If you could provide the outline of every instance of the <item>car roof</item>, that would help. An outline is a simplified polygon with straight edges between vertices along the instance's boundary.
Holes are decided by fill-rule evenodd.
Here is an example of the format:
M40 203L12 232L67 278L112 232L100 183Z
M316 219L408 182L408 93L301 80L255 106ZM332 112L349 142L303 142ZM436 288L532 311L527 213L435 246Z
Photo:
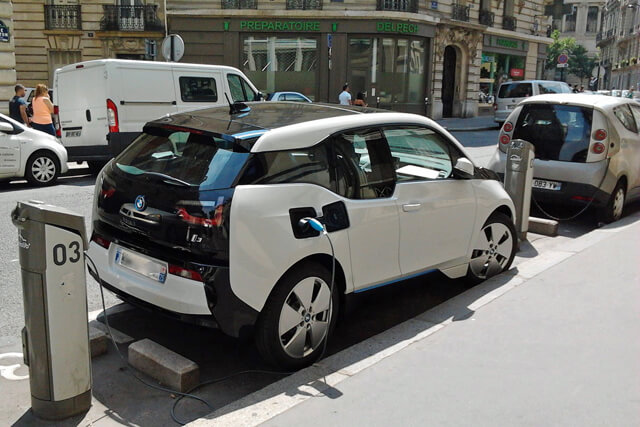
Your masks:
M603 110L609 110L619 105L633 103L633 100L625 98L606 96L594 94L574 93L564 94L549 94L539 95L527 98L520 102L522 104L539 103L569 104L573 105L597 108Z
M523 83L529 83L544 82L557 83L566 84L566 82L551 80L511 80L513 81L508 81L501 83L501 86L506 84Z
M334 104L278 102L252 102L245 104L252 109L246 113L229 115L229 107L217 107L200 109L166 116L148 123L145 127L150 126L156 127L177 126L231 137L235 140L257 139L251 146L251 152L274 151L310 147L341 130L367 126L407 123L428 125L448 135L446 130L432 120L425 117L413 114L394 112L365 107L345 106ZM460 150L464 152L464 148L451 136Z
M193 63L173 62L155 61L133 60L110 58L100 59L84 61L79 62L63 66L57 69L61 72L64 72L74 70L79 66L86 68L103 65L110 64L121 66L149 69L178 69L187 68L192 70L195 69L209 70L213 69L220 70L224 69L230 71L238 72L239 70L234 67L222 65L198 64Z

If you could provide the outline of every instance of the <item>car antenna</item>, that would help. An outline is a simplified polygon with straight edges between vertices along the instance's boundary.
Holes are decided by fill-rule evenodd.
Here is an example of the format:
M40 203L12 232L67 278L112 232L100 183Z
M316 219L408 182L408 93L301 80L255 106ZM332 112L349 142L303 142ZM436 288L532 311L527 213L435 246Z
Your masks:
M231 115L236 115L242 113L246 113L250 112L251 108L242 102L236 101L232 103L227 93L224 93L230 108L229 113Z

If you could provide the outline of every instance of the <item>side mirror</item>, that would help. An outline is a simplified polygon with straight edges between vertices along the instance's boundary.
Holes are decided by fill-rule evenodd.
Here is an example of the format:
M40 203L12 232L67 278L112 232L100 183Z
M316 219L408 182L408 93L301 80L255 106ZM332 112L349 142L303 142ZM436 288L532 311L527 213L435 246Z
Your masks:
M254 101L262 101L264 98L264 96L262 92L257 92L254 97Z
M475 167L471 161L464 157L460 157L457 161L454 167L454 176L458 178L467 179L472 179L475 174Z
M12 133L14 132L14 128L13 127L10 123L6 122L0 122L0 132L7 133Z

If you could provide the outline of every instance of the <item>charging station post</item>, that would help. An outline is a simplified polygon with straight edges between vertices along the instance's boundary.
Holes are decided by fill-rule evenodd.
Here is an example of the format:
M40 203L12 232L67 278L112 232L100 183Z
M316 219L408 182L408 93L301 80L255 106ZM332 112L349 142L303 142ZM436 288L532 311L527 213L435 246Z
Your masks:
M37 416L46 419L59 420L87 411L91 405L91 364L88 331L87 305L84 251L87 247L84 217L62 208L35 201L18 202L12 213L12 222L18 229L19 257L21 268L25 323L22 334L24 361L29 368L32 410Z
M512 141L507 150L504 185L505 189L513 201L516 211L516 229L519 240L526 240L529 226L529 221L533 175L533 164L535 156L535 149L534 145L527 141L520 139L516 139Z

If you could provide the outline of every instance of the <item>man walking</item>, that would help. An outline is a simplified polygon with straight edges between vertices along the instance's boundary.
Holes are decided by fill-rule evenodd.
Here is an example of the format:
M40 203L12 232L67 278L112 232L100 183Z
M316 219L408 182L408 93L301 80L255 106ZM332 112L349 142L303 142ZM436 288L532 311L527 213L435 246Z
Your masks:
M10 117L15 120L19 122L28 126L29 125L29 121L27 113L27 104L24 99L25 93L25 87L18 83L15 87L15 95L9 102L9 109Z
M342 91L339 95L339 101L340 105L352 105L352 99L351 95L349 91L349 85L345 84Z

